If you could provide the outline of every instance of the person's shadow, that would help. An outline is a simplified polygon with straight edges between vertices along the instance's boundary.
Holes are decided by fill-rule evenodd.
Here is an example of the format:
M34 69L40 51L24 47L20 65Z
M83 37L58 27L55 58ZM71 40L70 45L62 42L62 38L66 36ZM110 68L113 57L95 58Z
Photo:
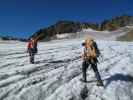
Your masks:
M105 89L111 82L120 80L121 81L129 82L133 82L133 76L129 75L117 74L116 74L112 76L104 80L108 81L107 82L105 85Z

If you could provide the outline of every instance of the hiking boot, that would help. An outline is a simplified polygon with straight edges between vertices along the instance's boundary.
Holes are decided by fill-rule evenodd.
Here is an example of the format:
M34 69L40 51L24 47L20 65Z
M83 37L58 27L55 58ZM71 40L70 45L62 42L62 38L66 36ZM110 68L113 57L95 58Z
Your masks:
M30 64L34 64L34 61L30 61Z
M102 81L97 81L97 86L104 86Z
M87 81L83 79L80 79L81 81L86 83Z

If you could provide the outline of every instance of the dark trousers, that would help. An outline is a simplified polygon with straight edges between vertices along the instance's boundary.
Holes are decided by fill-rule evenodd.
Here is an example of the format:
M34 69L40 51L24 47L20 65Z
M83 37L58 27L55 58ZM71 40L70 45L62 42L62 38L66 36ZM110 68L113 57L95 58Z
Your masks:
M96 80L101 82L102 81L100 75L98 71L97 64L98 63L93 63L90 61L83 61L82 68L83 76L83 80L86 81L87 81L86 77L86 73L89 66L90 64L91 66L91 67L95 73L95 77L98 79Z
M34 64L34 59L35 53L31 50L29 50L29 54L30 60L29 58L30 62L30 63Z

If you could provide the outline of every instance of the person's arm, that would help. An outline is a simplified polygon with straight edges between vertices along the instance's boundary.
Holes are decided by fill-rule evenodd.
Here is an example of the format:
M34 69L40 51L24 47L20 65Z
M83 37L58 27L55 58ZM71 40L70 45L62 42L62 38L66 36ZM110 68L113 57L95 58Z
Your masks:
M85 48L82 48L82 51L81 56L82 60L85 60L86 59Z
M84 59L85 58L83 53L81 53L81 59Z

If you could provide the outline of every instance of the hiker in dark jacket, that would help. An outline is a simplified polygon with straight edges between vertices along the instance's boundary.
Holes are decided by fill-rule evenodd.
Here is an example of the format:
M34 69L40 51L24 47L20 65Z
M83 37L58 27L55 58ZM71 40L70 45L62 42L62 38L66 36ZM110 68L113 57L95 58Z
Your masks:
M97 85L99 86L103 86L103 83L100 76L97 66L98 61L97 58L98 55L96 54L98 53L96 49L98 49L96 42L91 38L89 36L82 45L84 46L84 48L82 56L83 62L82 67L83 77L83 81L86 82L87 82L86 75L87 69L90 65L91 67L95 73L95 75L97 79Z
M31 39L28 43L27 47L30 59L29 59L31 64L34 64L34 57L37 52L38 52L37 45L37 41L35 39L31 38Z

